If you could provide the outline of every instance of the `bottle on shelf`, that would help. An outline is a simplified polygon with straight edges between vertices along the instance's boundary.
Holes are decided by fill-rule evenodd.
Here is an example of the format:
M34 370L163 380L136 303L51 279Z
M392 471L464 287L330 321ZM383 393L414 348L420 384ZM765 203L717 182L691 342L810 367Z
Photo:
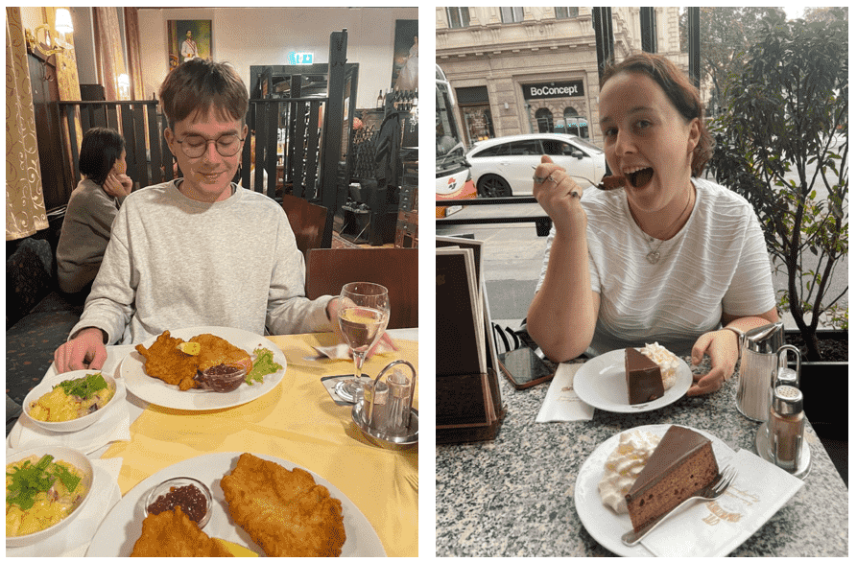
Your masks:
M377 99L376 106L376 108L381 109L385 108L384 107L384 98L382 94L383 90L379 90L379 95Z

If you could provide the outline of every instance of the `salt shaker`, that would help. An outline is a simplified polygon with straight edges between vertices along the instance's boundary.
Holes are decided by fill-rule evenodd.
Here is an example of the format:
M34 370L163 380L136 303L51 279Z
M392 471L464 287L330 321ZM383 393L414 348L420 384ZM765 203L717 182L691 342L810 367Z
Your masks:
M363 389L364 396L363 403L363 413L364 421L369 427L380 428L384 423L387 416L389 392L389 387L384 381L376 380L364 384Z
M386 381L389 388L389 393L387 402L386 417L384 425L384 433L392 437L401 437L407 434L411 412L412 380L397 368L388 377Z
M797 387L786 384L780 384L774 388L773 397L768 420L768 433L770 450L775 464L788 471L796 471L800 465L805 422L802 393Z

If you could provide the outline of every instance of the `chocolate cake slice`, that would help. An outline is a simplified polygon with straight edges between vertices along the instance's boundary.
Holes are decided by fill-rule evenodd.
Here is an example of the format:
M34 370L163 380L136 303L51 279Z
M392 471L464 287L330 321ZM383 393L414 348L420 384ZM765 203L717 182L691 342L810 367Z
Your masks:
M630 517L635 531L639 531L648 523L677 506L698 490L713 481L720 472L714 455L711 441L702 435L690 429L671 425L625 497Z
M645 403L656 399L664 395L664 388L659 365L641 353L635 348L625 348L625 375L629 401L630 405Z

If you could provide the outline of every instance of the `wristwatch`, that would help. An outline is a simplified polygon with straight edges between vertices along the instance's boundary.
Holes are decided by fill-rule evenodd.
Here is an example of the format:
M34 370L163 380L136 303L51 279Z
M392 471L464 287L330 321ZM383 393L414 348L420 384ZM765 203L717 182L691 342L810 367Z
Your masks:
M745 332L744 332L737 328L732 326L724 326L722 329L728 330L734 332L738 337L738 359L740 360L742 353L745 336Z

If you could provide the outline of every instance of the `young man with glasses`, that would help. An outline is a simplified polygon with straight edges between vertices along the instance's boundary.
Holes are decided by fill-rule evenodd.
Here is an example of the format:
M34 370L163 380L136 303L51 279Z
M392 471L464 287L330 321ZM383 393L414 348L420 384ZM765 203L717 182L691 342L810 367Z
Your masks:
M99 369L106 359L105 343L137 344L171 329L200 326L226 326L259 334L284 334L330 330L337 300L329 296L311 301L304 296L305 266L286 215L274 199L232 184L248 129L243 120L248 108L248 91L233 67L225 64L194 58L171 71L160 89L160 100L169 125L164 135L184 177L142 189L127 197L116 220L103 262L79 323L72 329L69 341L54 352L58 372L87 368Z

